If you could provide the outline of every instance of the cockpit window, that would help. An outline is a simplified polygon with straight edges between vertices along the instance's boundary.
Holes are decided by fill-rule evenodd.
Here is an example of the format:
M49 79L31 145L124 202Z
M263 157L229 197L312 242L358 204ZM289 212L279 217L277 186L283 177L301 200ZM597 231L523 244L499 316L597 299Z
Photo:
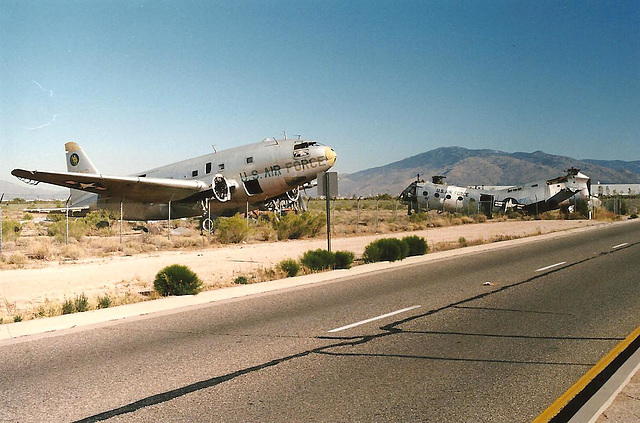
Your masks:
M296 150L306 148L319 145L317 142L311 142L303 141L305 142L295 143L293 149Z

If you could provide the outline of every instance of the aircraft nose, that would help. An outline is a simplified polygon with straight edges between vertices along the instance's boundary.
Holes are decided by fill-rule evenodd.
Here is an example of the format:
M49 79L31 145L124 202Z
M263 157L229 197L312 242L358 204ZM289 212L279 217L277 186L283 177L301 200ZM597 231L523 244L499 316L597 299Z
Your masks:
M337 156L337 155L334 150L329 147L325 147L325 156L329 165L329 166L333 166L336 160Z

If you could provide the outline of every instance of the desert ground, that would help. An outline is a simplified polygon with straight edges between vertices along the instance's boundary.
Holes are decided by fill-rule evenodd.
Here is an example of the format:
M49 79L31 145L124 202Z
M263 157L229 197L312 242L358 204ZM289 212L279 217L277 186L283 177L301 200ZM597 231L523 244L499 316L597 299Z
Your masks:
M235 278L241 275L247 276L250 281L258 281L278 275L274 271L280 261L291 258L299 259L305 251L327 247L326 237L310 239L228 245L213 245L194 250L178 251L159 251L128 256L116 256L89 258L73 261L46 262L41 268L0 270L0 317L5 316L4 323L12 321L11 316L19 315L30 318L43 313L42 307L57 307L64 301L83 294L92 299L107 294L113 297L125 298L130 296L132 301L140 300L153 289L153 279L157 272L167 265L178 264L189 266L203 281L207 290L232 285ZM507 221L434 228L417 231L375 235L336 237L332 238L332 251L349 250L359 257L368 243L380 237L401 237L409 234L421 236L427 240L430 250L459 247L466 243L492 242L502 239L517 238L606 224L602 222L582 220L532 220L528 221Z

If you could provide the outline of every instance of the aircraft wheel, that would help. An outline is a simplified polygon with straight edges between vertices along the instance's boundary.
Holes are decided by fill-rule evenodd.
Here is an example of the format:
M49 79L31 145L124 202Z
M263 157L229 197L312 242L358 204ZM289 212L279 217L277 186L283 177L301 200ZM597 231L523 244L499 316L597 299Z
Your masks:
M213 220L209 218L203 218L201 222L201 227L204 232L213 233Z

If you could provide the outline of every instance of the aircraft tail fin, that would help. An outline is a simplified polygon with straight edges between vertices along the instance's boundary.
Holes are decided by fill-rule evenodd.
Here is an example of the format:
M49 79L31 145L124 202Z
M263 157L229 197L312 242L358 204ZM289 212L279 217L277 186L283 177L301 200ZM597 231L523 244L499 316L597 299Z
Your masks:
M99 174L98 170L86 154L78 144L74 142L67 142L65 145L67 169L69 172L73 172L91 174ZM93 195L79 190L71 189L70 203L71 205L81 203Z
M74 142L67 142L65 145L66 156L67 160L67 170L70 172L85 173L98 174L98 171L89 158L84 152L80 146Z

